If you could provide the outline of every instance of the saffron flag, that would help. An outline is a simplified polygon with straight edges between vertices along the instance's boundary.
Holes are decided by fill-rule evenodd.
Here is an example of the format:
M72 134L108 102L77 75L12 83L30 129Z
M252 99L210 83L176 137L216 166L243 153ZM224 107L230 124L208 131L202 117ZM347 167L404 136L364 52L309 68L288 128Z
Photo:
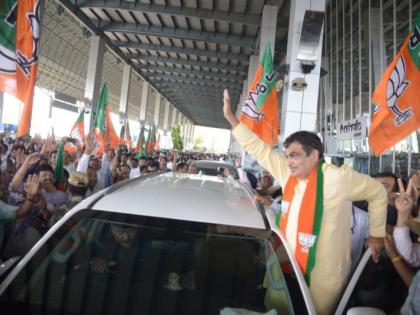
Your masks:
M125 117L124 123L121 127L120 134L120 143L123 144L127 145L127 147L131 149L132 147L132 143L130 131L129 126L128 117Z
M414 21L413 30L407 37L398 53L383 75L373 94L372 98L375 108L372 118L372 122L369 135L369 142L375 154L378 156L409 135L418 128L420 127L420 98L419 94L420 84L420 11Z
M132 141L130 132L129 125L128 117L127 116L125 121L124 128L124 142L127 146L127 147L131 149L132 147Z
M157 150L155 151L160 151L160 143L161 141L160 134L158 134L155 148Z
M138 139L137 144L135 149L136 155L137 158L144 157L148 157L148 154L146 149L145 132L145 128L142 124L141 129Z
M15 96L24 104L22 115L19 124L17 132L18 137L28 134L30 126L32 112L33 98L37 72L38 62L38 53L40 29L40 0L2 0L0 3L0 90Z
M266 143L272 147L277 143L278 132L279 128L278 111L278 96L275 88L274 75L275 75L272 58L270 43L267 43L262 57L260 57L259 65L252 83L242 106L240 121L243 123L255 133Z
M152 123L149 128L148 136L147 140L147 144L146 144L148 155L152 155L156 145L156 128L154 123Z
M73 126L70 133L70 137L78 140L80 143L84 144L85 140L84 125L84 108L80 113L77 120Z
M111 120L110 111L108 89L106 83L104 83L101 91L96 112L94 123L94 128L96 140L99 145L98 154L102 154L104 151L105 145L108 144L113 148L117 147L120 143L120 139L116 133Z

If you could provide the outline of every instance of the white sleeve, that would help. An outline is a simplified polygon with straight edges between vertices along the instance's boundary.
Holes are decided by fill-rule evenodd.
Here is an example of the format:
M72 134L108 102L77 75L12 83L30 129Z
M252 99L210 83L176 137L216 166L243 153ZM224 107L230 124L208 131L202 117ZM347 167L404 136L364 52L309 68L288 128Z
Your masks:
M78 163L77 170L77 172L87 173L88 168L90 159L90 156L84 153L80 159Z
M420 243L413 244L410 238L409 233L409 227L394 227L393 235L396 247L401 256L413 267L420 267Z

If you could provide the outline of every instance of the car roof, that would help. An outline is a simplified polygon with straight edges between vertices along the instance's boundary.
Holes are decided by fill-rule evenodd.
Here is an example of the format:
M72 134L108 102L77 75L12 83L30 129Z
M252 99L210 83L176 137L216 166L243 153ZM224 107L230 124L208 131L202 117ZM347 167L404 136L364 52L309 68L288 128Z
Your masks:
M117 186L98 194L103 196L90 203L90 209L174 219L245 227L263 229L267 228L266 222L251 193L248 189L237 181L226 179L222 179L212 176L177 173L166 173L142 177L124 182ZM84 202L75 209L86 208L88 203Z

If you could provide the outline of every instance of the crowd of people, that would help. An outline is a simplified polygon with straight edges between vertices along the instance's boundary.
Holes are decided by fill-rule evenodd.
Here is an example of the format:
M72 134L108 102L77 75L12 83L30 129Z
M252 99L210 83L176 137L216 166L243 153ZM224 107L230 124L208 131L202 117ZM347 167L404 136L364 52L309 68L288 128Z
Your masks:
M168 150L155 151L149 156L141 155L125 145L112 149L106 146L102 155L97 154L98 146L93 134L87 135L83 145L71 138L64 138L57 141L53 135L44 140L38 135L31 138L13 139L4 134L0 136L1 161L0 170L0 261L13 257L25 255L45 232L69 210L85 198L122 180L155 172L167 172L172 171L198 173L194 160L225 160L228 156L209 153L166 151ZM57 165L62 165L65 179L61 182L57 181ZM58 148L61 141L65 149L62 154L58 154Z

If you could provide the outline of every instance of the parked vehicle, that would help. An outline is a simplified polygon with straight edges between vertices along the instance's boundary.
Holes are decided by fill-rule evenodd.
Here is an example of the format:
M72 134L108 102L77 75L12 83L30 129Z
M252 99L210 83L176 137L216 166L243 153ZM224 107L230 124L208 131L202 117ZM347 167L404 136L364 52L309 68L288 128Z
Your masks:
M12 313L17 314L231 314L237 310L274 314L316 314L307 286L289 247L279 229L274 225L270 214L256 204L251 191L237 181L228 181L212 176L166 173L132 179L117 184L84 200L58 221L16 266L2 272L8 273L0 285L0 309L2 314Z

